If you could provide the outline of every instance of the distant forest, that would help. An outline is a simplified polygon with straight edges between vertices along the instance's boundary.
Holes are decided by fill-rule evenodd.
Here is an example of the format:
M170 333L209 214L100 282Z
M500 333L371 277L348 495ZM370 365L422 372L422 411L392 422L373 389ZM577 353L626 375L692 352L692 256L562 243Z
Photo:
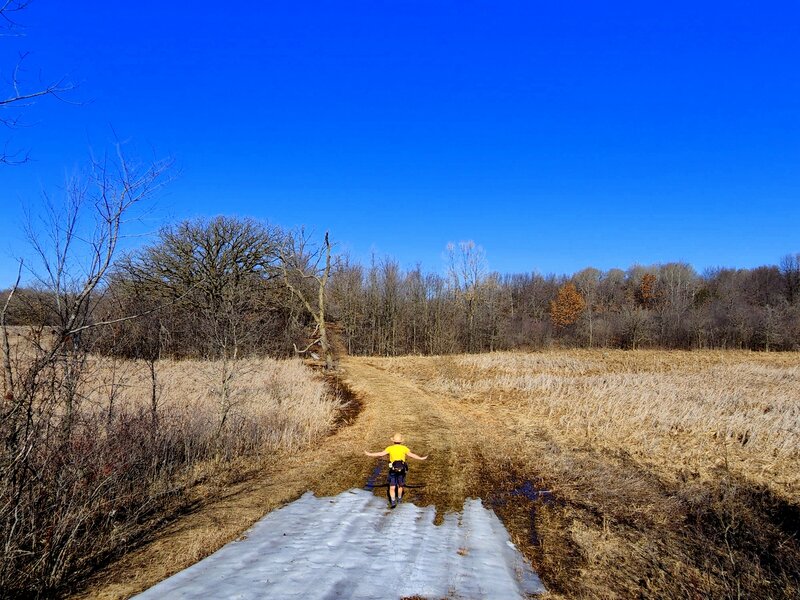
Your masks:
M404 269L392 258L375 259L365 266L333 252L326 272L324 244L316 244L302 231L288 232L256 220L219 217L209 220L194 220L164 227L154 241L117 261L107 281L86 306L88 320L111 322L108 327L92 328L92 347L110 353L139 358L244 356L254 354L287 355L297 351L313 352L320 325L314 314L322 313L335 347L354 355L441 354L558 347L800 350L800 254L787 254L776 263L751 269L719 268L699 273L686 263L671 263L603 271L589 267L571 275L490 273L483 250L470 241L447 246L445 269L440 273L424 273L420 268ZM42 285L18 289L7 311L7 325L58 325L64 314L56 304L69 305L69 287L54 291Z

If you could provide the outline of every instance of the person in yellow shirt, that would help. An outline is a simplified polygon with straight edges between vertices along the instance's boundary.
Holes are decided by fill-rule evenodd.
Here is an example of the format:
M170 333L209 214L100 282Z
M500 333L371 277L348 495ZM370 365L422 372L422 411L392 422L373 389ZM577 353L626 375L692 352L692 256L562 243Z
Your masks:
M410 457L418 460L426 460L427 456L419 456L410 451L408 447L403 444L403 438L400 433L396 433L392 438L392 444L380 452L373 452L363 451L367 456L374 457L388 456L389 464L389 499L391 508L395 508L398 502L402 500L405 483L405 476L408 469L406 461L406 457Z

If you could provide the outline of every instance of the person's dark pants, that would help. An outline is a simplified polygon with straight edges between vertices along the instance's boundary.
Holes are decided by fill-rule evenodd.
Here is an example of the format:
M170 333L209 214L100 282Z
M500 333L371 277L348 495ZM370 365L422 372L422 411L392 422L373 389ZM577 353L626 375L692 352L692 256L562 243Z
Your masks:
M402 498L403 492L403 488L405 484L405 473L403 472L389 471L388 481L389 483L389 489L388 489L390 501L395 501L395 489L397 486L398 499Z

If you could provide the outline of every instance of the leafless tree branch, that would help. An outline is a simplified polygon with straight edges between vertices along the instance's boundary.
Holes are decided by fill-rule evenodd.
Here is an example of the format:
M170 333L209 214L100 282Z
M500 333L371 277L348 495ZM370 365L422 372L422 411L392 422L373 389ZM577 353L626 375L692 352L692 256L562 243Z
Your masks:
M11 361L11 354L7 326L7 316L8 308L16 291L18 289L21 277L23 262L20 260L16 280L10 291L0 314L0 330L2 334L4 379L4 396L12 395L12 397L6 399L13 400L14 379Z
M37 85L23 85L22 68L28 54L23 52L19 57L11 73L11 80L7 83L9 91L0 93L0 124L9 129L16 129L22 125L22 115L21 110L33 104L35 100L45 97L53 97L61 101L66 101L65 96L75 89L75 85L64 77L46 82L41 82ZM19 35L16 31L18 24L11 16L27 8L28 0L0 0L0 35ZM0 164L12 165L27 162L29 156L27 152L18 150L9 150L7 145L0 155ZM13 108L11 113L7 112Z
M326 321L326 306L325 302L326 286L331 272L332 248L329 238L329 233L325 232L324 245L308 251L309 238L302 229L294 234L288 235L280 251L280 266L284 282L293 295L299 298L316 323L316 328L319 332L319 342L325 356L327 369L333 369L333 356L327 334ZM299 281L315 281L315 287L309 291L305 291ZM316 306L313 307L310 294L316 295ZM324 260L324 267L320 266Z

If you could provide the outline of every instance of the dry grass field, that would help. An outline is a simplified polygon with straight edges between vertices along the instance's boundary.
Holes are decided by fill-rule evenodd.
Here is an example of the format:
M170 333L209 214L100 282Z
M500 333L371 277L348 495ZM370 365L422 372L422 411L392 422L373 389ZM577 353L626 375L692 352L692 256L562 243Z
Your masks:
M281 453L249 479L230 482L223 498L207 499L189 514L173 522L150 542L97 576L81 598L123 598L150 586L238 536L260 516L310 490L326 496L366 484L382 461L365 457L362 450L383 448L394 431L403 431L413 451L430 455L428 461L411 464L410 482L425 484L406 493L416 505L436 505L438 515L461 508L466 497L479 497L502 518L516 545L526 554L548 589L547 598L797 598L800 594L800 492L798 488L798 408L800 404L800 355L723 352L603 351L599 350L401 358L343 357L336 378L356 400L331 435ZM176 363L174 403L192 398L212 412L214 404L202 399L215 379L214 370L186 377L190 363ZM255 370L245 396L261 394L270 380Z
M800 356L794 354L717 352L611 351L571 351L536 354L506 353L425 359L403 358L389 361L390 368L421 381L426 388L472 402L513 406L518 427L547 430L549 435L564 443L624 453L675 481L691 474L707 477L723 467L794 501L800 500Z
M797 537L800 521L800 355L739 352L595 351L584 350L433 357L407 357L374 361L376 365L416 382L423 390L451 398L477 426L481 439L473 444L480 455L475 494L494 504L553 592L568 597L766 597L797 597L800 560Z
M225 361L161 359L151 365L147 361L118 359L90 354L81 368L79 387L80 408L83 415L99 415L112 420L117 416L141 412L155 413L163 424L202 439L218 436L221 428L231 440L235 437L256 451L293 450L329 432L342 406L341 400L332 395L324 380L300 359L278 360L264 357ZM32 340L43 341L46 348L49 344L50 331L37 332L27 327L8 327L12 364L21 371L34 359Z
M300 360L246 359L235 361L132 361L100 356L65 353L54 358L51 368L39 376L43 384L25 414L15 407L13 396L4 398L4 440L16 439L18 452L5 451L0 461L0 597L53 597L74 586L100 565L138 546L166 524L229 493L230 489L286 455L293 453L328 435L342 415L344 399L325 379ZM19 374L35 361L34 346L14 339L13 364ZM13 415L27 415L25 435L10 436ZM221 539L230 534L226 524L215 528ZM206 550L198 548L200 558Z
M290 451L309 443L330 431L341 407L341 401L330 394L325 382L300 360L276 360L268 358L253 358L226 365L219 361L181 360L161 360L156 364L157 412L161 420L197 439L210 440L217 434L224 417L224 435L228 444L245 445L257 452L281 450ZM117 361L104 357L92 357L86 375L87 384L86 399L97 411L133 412L151 409L153 380L147 363L140 361Z

